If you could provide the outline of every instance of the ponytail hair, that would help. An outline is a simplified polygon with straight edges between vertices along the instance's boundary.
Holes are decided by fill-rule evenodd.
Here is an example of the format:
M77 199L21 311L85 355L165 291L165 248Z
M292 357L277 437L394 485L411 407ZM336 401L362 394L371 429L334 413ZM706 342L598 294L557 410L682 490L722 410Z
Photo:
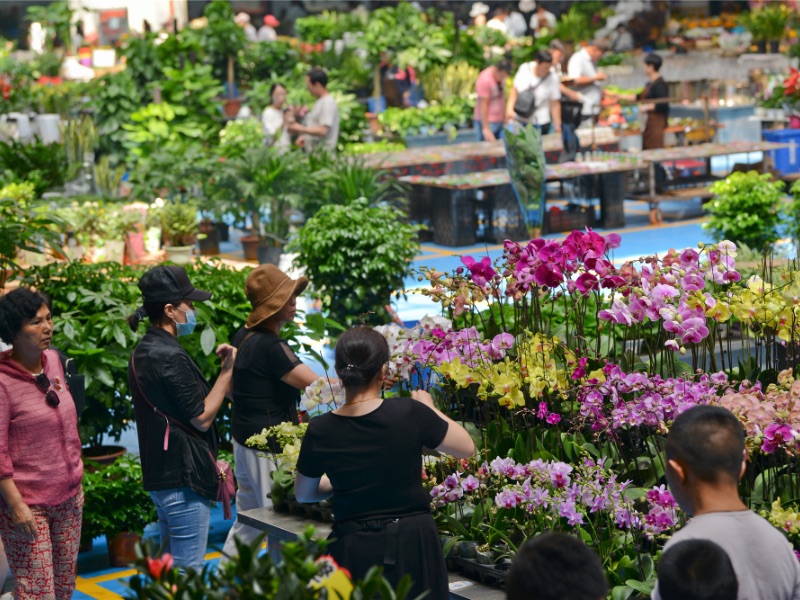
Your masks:
M131 315L127 319L129 326L133 332L136 332L141 322L147 317L152 325L156 325L160 323L164 317L164 310L167 304L177 305L181 300L168 301L170 302L158 301L150 302L146 301Z
M373 380L390 358L390 353L387 341L383 335L370 327L364 326L356 326L346 331L339 339L335 348L335 369L343 384L346 389L356 389L365 387Z

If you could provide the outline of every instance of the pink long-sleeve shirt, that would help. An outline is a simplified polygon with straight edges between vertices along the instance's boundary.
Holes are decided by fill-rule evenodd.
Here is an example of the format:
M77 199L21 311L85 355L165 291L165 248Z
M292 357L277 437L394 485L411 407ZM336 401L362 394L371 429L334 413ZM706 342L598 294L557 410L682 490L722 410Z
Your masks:
M24 501L30 506L55 506L69 499L80 490L83 470L75 404L67 387L61 363L55 350L46 350L42 356L43 367L59 397L60 404L53 408L45 402L45 394L36 386L34 377L10 357L11 350L0 353L0 480L12 478ZM5 502L0 497L0 508L7 508Z

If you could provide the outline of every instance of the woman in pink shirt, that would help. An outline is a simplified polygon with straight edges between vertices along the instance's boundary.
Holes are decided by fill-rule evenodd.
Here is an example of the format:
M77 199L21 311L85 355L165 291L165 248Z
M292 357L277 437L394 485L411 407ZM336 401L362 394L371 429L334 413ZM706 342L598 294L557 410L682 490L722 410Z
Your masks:
M58 355L50 348L53 332L53 324L49 298L28 288L19 288L0 297L0 338L13 347L0 354L0 533L17 586L15 599L70 599L75 587L75 568L80 537L83 506L81 444L77 429L77 414Z
M494 141L501 138L505 120L505 83L511 70L511 62L507 60L501 60L497 64L489 66L480 73L476 82L477 102L474 115L474 121L479 141Z

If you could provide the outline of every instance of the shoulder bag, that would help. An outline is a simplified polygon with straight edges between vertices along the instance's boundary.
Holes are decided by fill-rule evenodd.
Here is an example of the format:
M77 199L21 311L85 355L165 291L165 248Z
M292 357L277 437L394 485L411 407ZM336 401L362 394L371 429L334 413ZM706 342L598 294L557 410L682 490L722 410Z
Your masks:
M536 102L535 93L536 89L550 77L551 73L549 70L546 76L541 79L536 85L530 86L525 90L519 93L516 101L514 105L514 111L520 118L527 119L533 114L536 108Z
M232 519L231 500L235 493L236 485L234 476L229 463L224 460L215 459L210 449L206 448L217 472L218 486L216 500L223 505L224 519ZM164 418L167 424L165 433L163 450L167 452L169 443L170 424L174 424L205 444L205 441L196 431L170 416L151 403L145 395L139 382L135 367L134 354L131 358L131 365L135 380L141 396L154 411L158 415Z

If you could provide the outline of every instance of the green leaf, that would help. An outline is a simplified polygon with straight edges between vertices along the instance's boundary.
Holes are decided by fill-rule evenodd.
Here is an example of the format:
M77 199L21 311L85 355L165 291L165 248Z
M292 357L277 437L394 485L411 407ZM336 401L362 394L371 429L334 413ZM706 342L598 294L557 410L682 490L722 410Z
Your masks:
M214 328L209 325L204 328L200 338L201 349L205 355L209 355L214 352L217 342Z

